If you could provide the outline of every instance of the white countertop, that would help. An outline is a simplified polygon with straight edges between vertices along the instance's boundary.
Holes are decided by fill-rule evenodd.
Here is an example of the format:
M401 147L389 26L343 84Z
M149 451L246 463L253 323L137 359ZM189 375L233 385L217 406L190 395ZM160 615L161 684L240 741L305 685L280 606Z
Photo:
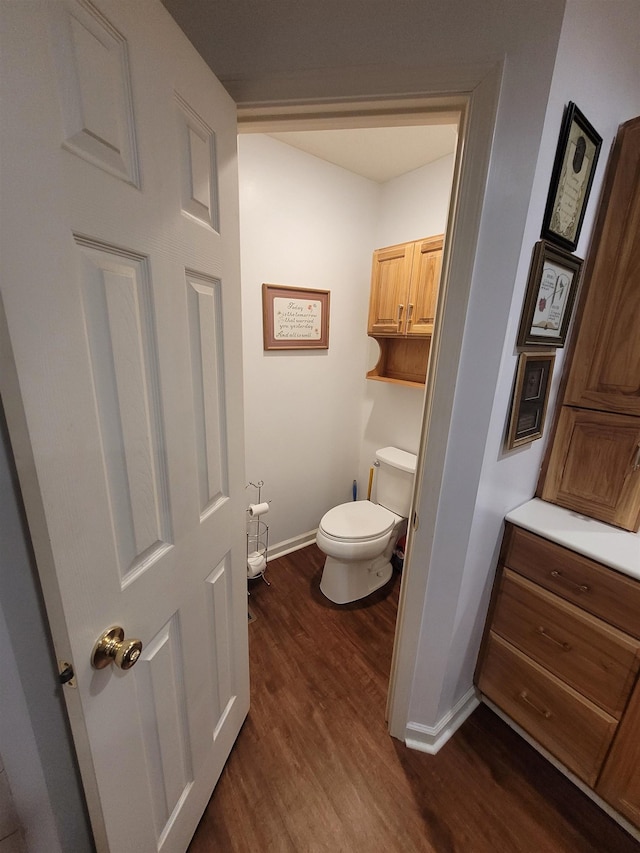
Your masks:
M640 579L640 534L628 532L548 502L535 498L508 513L505 520L637 579Z

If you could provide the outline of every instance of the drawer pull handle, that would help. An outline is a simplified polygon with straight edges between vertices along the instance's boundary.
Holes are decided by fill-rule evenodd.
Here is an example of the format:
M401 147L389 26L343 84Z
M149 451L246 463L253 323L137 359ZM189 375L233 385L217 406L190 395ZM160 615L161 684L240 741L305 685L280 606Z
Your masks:
M563 576L562 573L556 570L550 572L551 577L557 580L562 581L567 584L574 588L578 592L589 592L591 588L587 585L583 584L579 584Z
M544 638L555 644L561 648L565 651L570 651L572 646L568 643L557 639L547 632L544 626L539 626L537 630L540 635Z
M540 707L529 698L527 693L524 689L519 695L520 699L534 709L534 710L548 720L552 716L551 712L547 709Z
M404 305L402 304L398 304L397 321L398 332L399 330L400 332L401 325L402 311L403 313Z

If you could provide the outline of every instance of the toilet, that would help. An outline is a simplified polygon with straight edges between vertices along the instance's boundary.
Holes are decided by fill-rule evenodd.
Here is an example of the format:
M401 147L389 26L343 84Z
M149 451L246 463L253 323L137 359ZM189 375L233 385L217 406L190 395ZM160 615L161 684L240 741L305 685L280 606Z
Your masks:
M385 447L376 452L376 504L368 500L343 503L331 509L322 517L316 536L316 544L326 556L320 587L323 594L334 603L343 604L363 598L382 586L391 578L393 571L390 560L397 540L405 532L411 503L416 464L416 455L394 447Z

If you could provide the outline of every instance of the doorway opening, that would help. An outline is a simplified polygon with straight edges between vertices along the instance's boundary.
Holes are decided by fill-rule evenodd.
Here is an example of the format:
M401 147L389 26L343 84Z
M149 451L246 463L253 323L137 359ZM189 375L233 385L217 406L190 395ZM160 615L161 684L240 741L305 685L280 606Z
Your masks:
M446 300L450 241L459 190L466 106L462 99L421 103L344 105L259 115L250 110L239 109L239 145L247 475L274 482L272 520L280 509L287 518L274 533L275 557L314 541L314 525L328 507L347 500L353 478L358 482L358 498L366 498L367 476L376 448L390 444L419 453L412 514L416 520L423 477L421 462L427 441L441 334L441 313ZM365 381L365 373L375 365L379 355L378 344L366 335L372 253L373 249L445 233L443 268L426 382L422 388ZM330 352L266 353L262 346L260 290L263 283L331 290ZM427 568L411 564L413 526L409 524L389 689L387 719L402 718L404 711L396 709L395 688L402 659L401 632L409 629L404 612L408 577ZM313 198L302 199L295 188L296 175L312 184ZM332 228L341 232L335 245L327 244ZM280 460L290 460L290 470L275 469ZM270 416L264 417L268 399L275 397ZM273 470L265 472L265 458L272 460ZM333 205L329 200L333 180L336 188ZM334 464L324 462L329 447ZM304 455L311 444L315 458Z

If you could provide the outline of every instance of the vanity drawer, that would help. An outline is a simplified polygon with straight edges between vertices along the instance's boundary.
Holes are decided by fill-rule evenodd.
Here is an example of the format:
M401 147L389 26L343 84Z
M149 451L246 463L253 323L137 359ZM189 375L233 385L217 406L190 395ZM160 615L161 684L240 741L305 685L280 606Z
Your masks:
M520 528L512 526L504 559L505 565L560 596L636 637L640 638L640 583L626 576L552 542Z
M500 591L492 625L493 630L616 718L620 717L634 684L640 664L640 642L505 568L501 579Z
M593 786L616 728L616 720L491 631L479 683L480 690L502 710L577 776L589 785Z

